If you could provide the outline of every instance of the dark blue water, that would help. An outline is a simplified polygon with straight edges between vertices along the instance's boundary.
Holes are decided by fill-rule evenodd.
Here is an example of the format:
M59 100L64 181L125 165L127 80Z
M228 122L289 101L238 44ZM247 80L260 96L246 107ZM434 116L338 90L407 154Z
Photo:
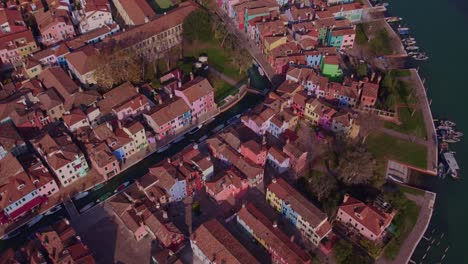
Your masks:
M420 75L426 79L426 86L429 90L428 94L432 102L431 108L435 117L449 118L458 124L457 129L468 134L468 111L465 102L468 97L468 53L466 49L468 41L468 0L449 0L445 1L429 0L394 0L389 2L391 15L403 17L403 24L411 28L412 36L416 38L418 45L424 49L431 58L427 61L420 64ZM443 181L428 177L420 179L422 186L438 193L434 215L426 236L431 238L430 242L423 240L419 245L412 259L417 263L468 263L468 202L468 143L466 139L451 149L457 152L456 156L459 164L462 169L462 180L458 182L447 179Z

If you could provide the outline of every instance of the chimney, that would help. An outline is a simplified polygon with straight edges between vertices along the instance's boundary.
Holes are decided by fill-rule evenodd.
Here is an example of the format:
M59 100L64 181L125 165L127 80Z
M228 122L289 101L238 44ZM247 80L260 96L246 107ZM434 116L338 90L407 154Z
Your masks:
M276 183L277 182L276 178L273 178L272 181L272 183Z
M266 135L263 135L262 140L262 145L265 146L266 144Z
M181 88L182 87L182 83L179 79L178 84L178 88ZM192 77L191 76L191 78L192 78Z
M163 215L162 215L164 219L168 219L168 216L167 211L163 210Z
M382 79L382 75L379 75L377 78L377 84L381 84L380 83Z
M171 163L171 158L167 158L167 162L170 163Z
M163 103L161 95L158 95L158 102L160 106L162 103Z
M290 238L290 242L293 243L294 243L295 237L293 234Z
M375 77L376 73L375 75L375 72L372 72L371 76L370 81L374 81Z
M279 227L278 226L276 219L273 223L273 227L275 228Z
M149 22L149 18L147 17L145 17L144 22L147 23Z
M345 194L344 197L343 202L346 202L349 198L350 197L349 194Z
M190 80L192 81L194 79L194 75L193 72L190 72Z

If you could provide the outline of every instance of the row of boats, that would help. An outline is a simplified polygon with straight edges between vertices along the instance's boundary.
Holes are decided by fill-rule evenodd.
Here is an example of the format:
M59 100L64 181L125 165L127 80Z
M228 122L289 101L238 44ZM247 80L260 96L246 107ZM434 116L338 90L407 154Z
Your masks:
M460 173L459 175L460 168L455 158L455 152L449 150L449 143L456 143L460 141L463 133L455 130L456 123L448 120L442 120L435 123L436 127L437 136L440 142L440 146L439 157L440 162L438 166L438 174L440 178L445 178L448 174L454 179L460 179Z
M405 49L408 53L408 56L418 61L424 61L429 59L429 58L426 54L426 53L420 51L420 48L415 44L417 44L416 39L410 36L410 28L406 27L401 27L401 25L399 25L397 29L402 41L403 46L404 45ZM386 21L398 22L396 21L401 21L401 18L397 18L392 20L390 19Z

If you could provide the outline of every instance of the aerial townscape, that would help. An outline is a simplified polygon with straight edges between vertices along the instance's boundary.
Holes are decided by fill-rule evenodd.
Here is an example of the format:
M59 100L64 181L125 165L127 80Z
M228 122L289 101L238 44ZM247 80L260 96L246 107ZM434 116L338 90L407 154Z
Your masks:
M454 181L463 178L452 145L461 141L463 135L452 121L433 118L424 78L419 76L418 65L430 60L401 18L391 16L385 2L361 0L4 0L0 12L0 264L33 263L81 264L96 263L245 263L443 263L449 249L441 232L429 227L436 201L436 193L416 186L418 180ZM443 253L424 262L432 247ZM424 247L425 255L418 253L418 247Z

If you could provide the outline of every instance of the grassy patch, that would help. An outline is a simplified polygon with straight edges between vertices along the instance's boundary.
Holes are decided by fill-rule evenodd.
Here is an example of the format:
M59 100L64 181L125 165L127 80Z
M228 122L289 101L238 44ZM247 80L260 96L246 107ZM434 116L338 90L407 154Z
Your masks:
M211 83L215 89L215 102L218 103L222 101L227 97L236 93L237 93L238 89L230 85L220 78L217 77L210 74L209 79Z
M245 73L240 74L239 68L234 65L232 61L232 56L230 52L220 47L218 43L214 40L210 42L198 43L194 43L190 45L186 45L184 48L184 56L191 57L197 57L201 54L206 54L208 57L208 62L210 66L215 68L219 71L223 73L233 79L239 81L245 77Z
M170 0L147 0L148 3L153 10L158 14L162 14L165 12L169 11L174 8L178 6L173 4Z
M360 45L364 45L368 42L368 38L365 32L365 28L364 24L358 24L356 27L356 34L355 39L356 43Z
M390 122L385 122L385 127L399 132L407 134L416 136L420 138L426 138L427 135L423 116L422 112L418 109L412 116L413 109L404 107L398 109L398 116L401 123L400 125Z
M369 45L371 52L377 56L386 55L388 55L392 53L392 48L390 42L390 38L386 30L382 29L383 30L379 30L376 36L370 40Z
M399 252L403 242L416 224L418 216L419 216L420 208L416 203L406 198L403 205L399 210L397 214L392 223L396 227L396 231L392 239L385 248L384 253L384 257L391 259L395 259Z
M398 186L401 192L410 194L418 196L423 196L425 193L425 191L420 189L411 187L406 185L401 185L399 184Z
M358 24L356 27L356 38L355 40L358 45L363 47L367 49L371 55L377 56L390 55L393 51L391 43L391 39L386 30L381 27L377 24L371 23L366 24Z
M390 159L398 161L417 167L425 169L427 168L427 150L426 146L395 138L382 133L376 133L369 136L366 142L369 149L376 157L378 164L378 172L384 173L386 166L387 160Z

